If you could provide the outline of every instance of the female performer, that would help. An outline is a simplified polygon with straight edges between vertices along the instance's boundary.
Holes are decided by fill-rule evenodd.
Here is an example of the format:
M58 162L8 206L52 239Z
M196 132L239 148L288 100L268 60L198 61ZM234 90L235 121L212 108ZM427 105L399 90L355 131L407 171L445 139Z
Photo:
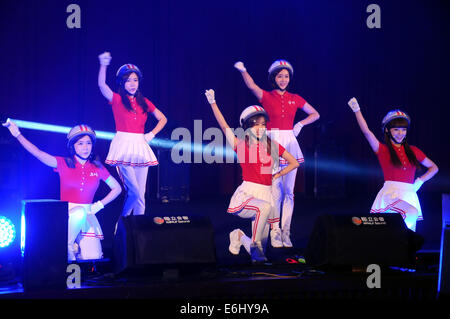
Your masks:
M289 62L285 60L276 60L269 68L269 81L274 90L268 91L262 90L254 81L241 61L234 64L235 68L240 71L244 81L247 86L260 102L267 112L270 119L267 129L267 134L274 140L283 146L300 163L304 163L304 158L299 145L297 138L303 126L313 123L319 118L319 113L299 95L288 92L287 89L293 76L293 68ZM290 173L275 181L272 190L275 202L275 217L279 222L280 216L280 209L282 205L281 231L278 223L274 224L274 228L271 233L271 242L273 247L293 247L290 237L290 229L294 206L294 190L297 171L296 169ZM294 125L295 116L298 109L303 110L308 116ZM280 158L277 170L285 167L288 163L282 158Z
M113 92L106 83L106 70L111 60L111 55L107 52L99 55L100 65L98 84L101 92L111 105L117 131L111 143L105 163L116 167L126 189L127 194L123 209L122 216L135 215L143 215L145 211L145 196L148 168L158 164L156 157L148 144L165 125L167 120L163 113L149 100L143 96L139 89L142 78L142 74L138 67L132 64L126 64L120 67L116 73L117 93ZM144 134L145 125L149 112L159 121L152 131Z
M435 163L428 158L419 148L408 144L406 139L410 124L410 117L405 113L399 110L390 111L383 119L381 128L384 136L384 144L379 142L375 136L370 130L361 112L360 107L356 99L352 98L348 103L354 113L359 126L374 152L377 156L384 175L384 185L378 193L371 209L371 213L389 213L396 212L401 214L408 228L415 231L417 221L423 220L421 208L417 192L424 182L430 179L438 172L438 168ZM428 168L422 176L415 178L415 172L422 165Z
M240 125L246 132L238 138L228 125L217 105L215 99L215 94L213 90L207 90L205 94L220 127L225 134L227 142L231 145L236 153L242 169L243 182L235 191L232 197L227 212L243 218L250 218L252 222L252 234L250 239L241 229L235 229L230 234L230 242L229 251L233 254L238 255L242 244L251 257L253 263L261 263L267 260L264 253L270 225L275 222L273 200L271 192L272 180L279 179L298 167L298 163L292 155L276 142L266 136L266 125L269 117L263 108L255 105L247 107L240 115ZM272 176L273 166L280 156L289 164Z
M94 155L93 150L96 138L95 132L88 125L78 125L72 128L67 136L68 140L67 145L70 157L53 156L39 149L22 135L16 124L8 119L4 125L24 148L39 160L59 173L60 179L60 200L68 202L69 215L68 226L68 261L76 260L76 252L78 259L100 259L103 255L100 241L104 236L95 214L101 210L121 193L121 186ZM101 200L91 203L98 188L100 179L104 181L112 190Z

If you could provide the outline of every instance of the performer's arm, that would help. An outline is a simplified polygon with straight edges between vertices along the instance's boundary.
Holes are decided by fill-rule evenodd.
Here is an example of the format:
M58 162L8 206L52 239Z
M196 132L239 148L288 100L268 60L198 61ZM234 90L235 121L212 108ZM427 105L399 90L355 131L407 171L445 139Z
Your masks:
M235 68L240 71L241 74L246 85L253 93L257 98L259 102L262 99L263 95L263 90L257 85L256 84L253 79L247 71L243 63L241 62L236 62L234 65Z
M302 109L304 112L308 114L308 116L302 120L296 123L293 128L294 134L297 137L301 130L303 126L310 124L316 121L320 118L318 111L309 104L306 101Z
M281 157L287 161L288 162L288 166L287 166L277 173L273 175L273 179L274 179L278 178L287 174L293 170L299 167L299 163L297 161L289 152L285 150L282 155Z
M220 110L215 100L215 94L214 90L210 89L211 90L206 90L205 95L207 99L211 106L211 108L218 123L222 130L225 134L227 142L233 147L233 150L236 146L236 142L237 138L236 137L227 123Z
M111 190L110 191L101 201L103 205L107 205L108 204L112 201L121 193L122 189L119 183L113 176L109 176L106 180L106 184L110 187Z
M377 152L379 148L379 142L377 138L375 136L370 130L362 114L358 103L356 99L352 98L348 103L350 107L354 113L357 120L357 122L362 132L366 138L374 152Z
M439 170L436 164L427 157L420 163L424 166L427 167L427 171L421 176L416 178L416 179L414 183L414 187L416 191L421 187L423 183L434 177L438 171Z
M145 138L147 142L150 142L155 136L157 134L163 129L167 122L167 120L166 116L158 109L156 107L152 114L158 121L157 125L155 126L153 130L148 133L145 134Z
M2 124L4 126L8 128L11 133L19 142L24 148L44 164L53 168L57 168L57 161L55 157L47 153L42 151L24 137L19 130L16 124L8 119L7 122Z
M113 97L113 92L110 88L106 83L106 70L112 58L109 52L105 52L99 55L100 67L98 77L98 85L103 96L110 102L112 101Z
M112 176L111 175L105 180L106 184L110 187L110 191L103 199L96 202L91 205L91 209L90 213L95 214L102 209L109 203L115 199L121 192L122 190L120 185L116 179Z

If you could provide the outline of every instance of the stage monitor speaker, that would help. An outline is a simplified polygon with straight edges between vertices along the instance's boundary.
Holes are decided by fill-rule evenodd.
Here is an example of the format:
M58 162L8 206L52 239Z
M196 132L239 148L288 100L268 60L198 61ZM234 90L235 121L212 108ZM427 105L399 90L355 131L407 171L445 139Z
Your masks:
M153 272L155 273L169 269L175 269L180 272L187 271L199 271L216 263L216 258L214 242L214 232L211 222L205 217L188 215L155 217L145 215L120 217L116 227L114 239L114 266L115 272L124 274L128 273L139 274Z
M362 266L372 264L377 264L381 266L410 266L414 263L415 253L423 243L423 238L407 228L400 214L385 214L349 215L335 215L327 214L319 216L316 220L305 251L306 263L312 266Z
M22 200L22 219L21 248L23 259L23 283L25 291L55 289L65 289L67 276L67 257L68 203L56 200Z
M444 297L449 300L450 296L450 194L442 194L442 227L441 238L440 257L439 268L438 291L440 298Z

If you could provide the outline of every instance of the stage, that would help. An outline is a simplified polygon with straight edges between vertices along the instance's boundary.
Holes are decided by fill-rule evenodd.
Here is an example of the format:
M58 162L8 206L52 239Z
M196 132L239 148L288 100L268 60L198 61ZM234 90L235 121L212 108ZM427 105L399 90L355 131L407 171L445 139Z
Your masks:
M362 214L360 208L365 206L365 202L350 202L336 199L308 199L297 195L296 202L296 212L293 220L294 230L292 236L294 248L267 248L268 263L261 265L252 265L248 255L242 247L239 256L231 255L228 251L228 233L237 226L245 231L249 228L249 221L233 216L227 215L225 211L227 204L226 197L199 201L163 203L151 202L149 213L155 216L188 215L198 215L207 216L213 223L216 263L208 265L169 265L147 269L140 273L114 273L111 248L113 232L107 234L105 229L105 239L103 243L105 258L101 260L77 262L81 269L81 287L73 289L39 289L35 291L24 291L19 272L15 277L0 283L0 299L130 299L175 300L180 307L184 301L207 300L212 303L219 301L236 302L244 300L265 300L271 302L286 301L291 299L312 300L370 300L439 301L437 289L439 266L439 233L431 232L425 221L418 225L418 231L426 239L422 249L417 252L415 266L410 268L382 267L381 272L380 288L369 288L368 279L371 274L364 265L334 267L325 265L321 267L310 267L303 256L315 219L322 214L327 213L341 214L348 213ZM431 197L426 201L428 222L436 222L439 229L440 208L438 198Z

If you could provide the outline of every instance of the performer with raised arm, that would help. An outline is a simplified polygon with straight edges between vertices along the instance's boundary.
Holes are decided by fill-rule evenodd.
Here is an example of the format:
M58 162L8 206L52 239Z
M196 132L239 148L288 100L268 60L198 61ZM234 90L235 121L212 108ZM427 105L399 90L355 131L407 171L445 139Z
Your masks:
M100 65L98 77L98 84L101 92L111 105L117 131L111 143L105 163L116 167L125 186L127 194L123 209L122 216L135 215L143 215L145 211L145 195L148 171L148 167L159 164L157 159L148 143L163 129L167 122L165 115L149 100L143 96L139 89L142 78L142 73L136 65L126 64L120 67L116 74L117 93L113 92L106 83L106 70L112 58L109 51L99 55ZM151 132L144 132L148 114L152 114L158 122Z
M265 91L258 86L250 75L242 62L235 63L234 67L239 70L246 85L262 105L267 112L270 119L267 129L267 134L274 140L283 146L300 163L304 163L304 158L297 139L301 129L305 126L314 122L319 119L319 113L299 95L288 92L287 89L293 76L294 70L290 63L285 60L276 60L269 68L269 81L274 90L269 91ZM275 202L275 217L279 222L280 216L280 210L282 206L281 223L281 231L278 223L274 223L271 233L271 242L273 247L293 247L290 236L291 230L291 224L294 208L294 191L297 169L275 181L272 189ZM306 113L307 117L298 122L294 125L295 114L299 108ZM276 170L281 169L289 164L281 157Z
M107 170L93 152L96 139L96 134L89 126L81 124L72 128L67 136L67 146L70 156L66 157L54 156L41 150L24 137L14 122L8 120L4 125L24 148L44 164L53 168L60 174L60 200L68 202L68 261L76 261L76 252L79 259L100 259L103 255L100 241L103 237L102 229L95 215L121 193L121 186L117 181ZM95 194L99 186L100 179L104 181L112 190L101 200L92 203Z
M245 134L239 138L235 134L230 128L222 114L215 100L215 94L213 90L207 90L205 94L220 127L224 133L227 141L235 151L242 169L242 183L233 194L227 212L243 218L250 218L252 222L252 231L251 238L247 237L241 229L235 229L230 234L230 240L229 251L233 254L238 255L242 244L250 255L253 263L264 263L267 259L264 253L266 245L270 224L275 221L273 217L274 211L271 189L272 181L281 178L298 167L298 163L292 155L276 142L270 139L266 133L266 126L269 118L264 108L256 105L250 106L244 109L240 117L240 125L245 130ZM273 166L279 157L281 157L289 164L272 176Z
M352 98L348 103L354 113L359 126L377 157L383 172L385 183L377 195L371 209L371 213L390 213L395 212L401 214L408 228L415 231L417 221L423 220L421 208L417 193L424 182L429 180L438 172L438 168L435 163L428 158L419 148L408 144L407 139L407 134L410 128L410 117L404 112L398 109L390 111L383 119L381 127L384 137L384 143L380 143L368 126L363 116L359 105L356 99ZM415 178L416 171L422 165L428 169L422 176Z

